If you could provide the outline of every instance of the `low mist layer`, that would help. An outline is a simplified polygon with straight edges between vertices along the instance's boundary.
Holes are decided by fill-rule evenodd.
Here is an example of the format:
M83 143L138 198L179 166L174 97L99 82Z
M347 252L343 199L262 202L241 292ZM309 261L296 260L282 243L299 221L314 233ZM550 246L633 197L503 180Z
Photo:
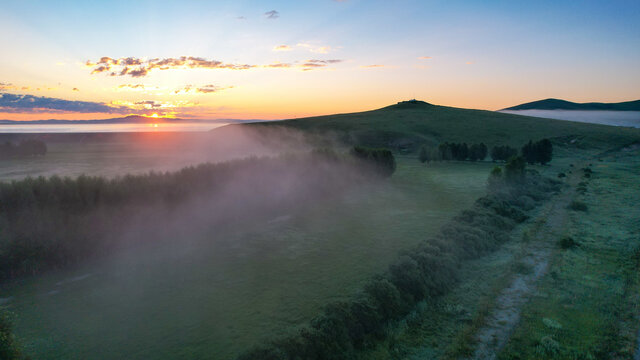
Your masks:
M631 127L640 128L640 112L636 111L599 111L593 110L589 111L569 110L503 110L499 112L521 115L562 120L607 125Z

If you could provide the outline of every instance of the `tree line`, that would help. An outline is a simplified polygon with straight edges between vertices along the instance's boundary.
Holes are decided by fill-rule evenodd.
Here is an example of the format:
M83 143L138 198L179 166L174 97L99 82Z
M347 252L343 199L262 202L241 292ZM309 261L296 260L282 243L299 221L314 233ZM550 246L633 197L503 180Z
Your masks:
M20 157L35 156L42 156L46 155L47 151L47 147L46 143L40 140L34 139L26 139L28 140L23 140L16 144L8 141L3 144L0 144L0 158Z
M357 351L367 348L369 344L385 339L386 327L407 316L419 302L440 297L452 289L458 278L459 264L463 261L476 258L496 249L509 239L511 230L519 223L525 220L528 212L559 190L559 182L541 177L537 174L522 169L522 176L514 180L493 179L502 182L502 187L489 187L489 194L476 201L471 208L463 211L441 229L437 235L423 242L402 256L383 273L371 279L353 299L332 303L326 306L322 313L292 335L266 342L240 355L237 360L261 359L266 360L290 360L299 359L316 360L353 358Z
M173 211L193 199L215 199L231 186L243 186L237 191L243 191L255 206L294 206L299 203L299 198L311 196L315 193L336 194L340 189L363 180L390 176L395 168L394 156L389 150L359 148L350 155L336 153L330 150L318 150L307 153L289 154L275 157L249 158L219 163L207 163L189 167L173 172L154 172L110 178L83 175L75 178L40 177L0 183L0 280L39 273L48 269L68 266L88 257L107 252L115 245L116 232L136 215L144 214L145 209ZM289 198L277 195L272 188L282 176L299 179L297 187L288 190ZM210 221L225 221L221 218Z
M435 149L429 149L423 146L419 152L419 160L423 163L433 161L443 161L454 160L463 161L468 160L472 161L483 160L486 158L488 149L484 143L468 145L467 143L450 143L446 142L441 144Z
M464 161L481 161L486 159L487 155L491 156L492 161L507 161L511 158L518 155L519 151L515 148L505 145L496 145L489 150L487 146L483 143L469 145L466 143L453 143L446 142L439 144L437 148L429 148L425 146L421 147L418 154L418 158L421 163L433 161L447 161L451 160ZM530 141L522 147L520 153L528 164L534 164L538 163L544 165L552 160L553 147L551 141L547 139L543 139L535 143Z
M384 148L370 148L359 146L352 147L351 153L355 158L363 161L371 165L375 171L384 176L387 177L392 175L396 168L395 158L391 150Z

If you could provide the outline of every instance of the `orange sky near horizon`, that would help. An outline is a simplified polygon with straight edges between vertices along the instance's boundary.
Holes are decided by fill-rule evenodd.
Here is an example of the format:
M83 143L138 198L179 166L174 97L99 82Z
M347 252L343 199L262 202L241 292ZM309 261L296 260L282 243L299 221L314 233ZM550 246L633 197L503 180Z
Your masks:
M117 1L108 5L72 2L57 4L37 0L5 4L0 20L9 31L0 33L0 48L5 49L0 60L0 120L33 120L52 119L81 120L115 118L132 114L170 116L187 119L283 119L371 110L413 98L439 105L495 110L546 98L559 98L577 102L618 102L640 99L640 47L635 46L640 35L640 5L622 1L544 4L517 1L500 5L468 0L457 4L410 0L390 4L355 0L302 3L275 1L267 6L259 1L207 3L188 1L179 3L162 1L150 9L143 4ZM76 21L66 21L72 13Z

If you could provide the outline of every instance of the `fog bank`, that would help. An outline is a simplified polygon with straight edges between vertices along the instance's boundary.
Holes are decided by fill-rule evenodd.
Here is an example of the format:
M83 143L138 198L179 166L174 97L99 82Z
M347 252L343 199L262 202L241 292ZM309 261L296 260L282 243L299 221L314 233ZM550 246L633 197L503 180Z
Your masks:
M640 112L636 111L592 111L570 110L503 110L499 112L520 115L538 117L579 122L599 124L640 128Z

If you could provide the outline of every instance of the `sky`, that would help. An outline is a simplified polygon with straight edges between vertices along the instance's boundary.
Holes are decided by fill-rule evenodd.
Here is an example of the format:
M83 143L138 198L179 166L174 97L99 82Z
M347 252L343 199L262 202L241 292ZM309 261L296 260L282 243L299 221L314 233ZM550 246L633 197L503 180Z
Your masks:
M559 98L579 102L614 102L640 99L640 1L622 1L515 1L402 1L352 0L250 1L14 1L0 0L0 119L24 120L47 119L95 119L119 117L133 114L177 117L188 119L280 119L369 110L414 98L438 105L494 110L545 98Z

